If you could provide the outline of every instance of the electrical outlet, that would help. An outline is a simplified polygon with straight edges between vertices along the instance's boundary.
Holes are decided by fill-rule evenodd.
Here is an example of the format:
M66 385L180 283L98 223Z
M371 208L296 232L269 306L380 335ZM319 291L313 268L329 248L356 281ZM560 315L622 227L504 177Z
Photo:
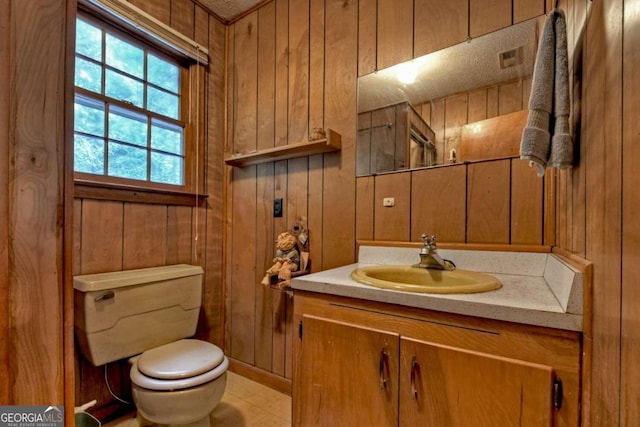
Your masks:
M274 203L273 216L276 217L282 217L283 215L283 199L281 198L276 198L278 199L274 199Z
M393 207L395 204L395 198L391 197L386 197L388 198L383 198L383 206L386 207Z

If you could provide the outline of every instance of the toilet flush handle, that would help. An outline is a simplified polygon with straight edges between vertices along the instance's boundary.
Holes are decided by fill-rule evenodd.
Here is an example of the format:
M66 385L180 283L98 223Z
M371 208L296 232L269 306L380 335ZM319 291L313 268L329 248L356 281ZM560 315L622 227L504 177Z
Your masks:
M113 290L110 290L105 293L98 296L94 299L95 302L99 302L109 300L114 298L115 296L115 294Z

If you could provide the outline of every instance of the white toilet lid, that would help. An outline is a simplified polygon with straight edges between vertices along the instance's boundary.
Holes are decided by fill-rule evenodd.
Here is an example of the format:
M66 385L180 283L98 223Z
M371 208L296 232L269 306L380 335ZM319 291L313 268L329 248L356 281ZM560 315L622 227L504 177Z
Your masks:
M220 365L224 358L222 350L213 344L205 341L193 339L182 339L144 352L137 361L138 370L143 374L149 377L164 380L183 379L197 376L209 371Z
M172 380L160 379L149 377L141 373L137 367L137 363L133 363L130 373L130 379L136 386L151 390L162 391L169 391L182 390L208 383L217 379L225 374L229 364L228 360L225 356L223 361L215 368L202 374L192 377Z

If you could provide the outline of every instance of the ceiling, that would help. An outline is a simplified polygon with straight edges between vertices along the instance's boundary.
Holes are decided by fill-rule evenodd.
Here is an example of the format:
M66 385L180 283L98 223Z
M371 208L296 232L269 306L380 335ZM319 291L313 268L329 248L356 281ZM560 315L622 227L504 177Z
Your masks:
M198 3L207 8L225 21L230 21L259 4L265 2L265 0L198 0Z

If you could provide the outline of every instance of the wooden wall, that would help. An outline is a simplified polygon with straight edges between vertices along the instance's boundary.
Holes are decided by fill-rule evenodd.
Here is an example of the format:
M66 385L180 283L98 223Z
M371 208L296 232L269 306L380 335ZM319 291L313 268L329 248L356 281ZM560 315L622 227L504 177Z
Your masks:
M223 192L222 150L224 137L224 70L226 27L192 0L131 0L134 4L209 49L210 64L205 73L205 87L199 88L204 99L202 116L207 118L202 129L205 134L205 172L206 188L199 191L208 197L199 200L198 207L143 202L128 202L77 197L74 202L74 245L73 262L74 274L86 274L180 263L200 265L205 269L203 307L200 317L198 336L222 346L224 329L224 301L222 284ZM103 367L95 368L77 352L76 357L76 402L81 403L94 399L98 400L97 414L104 419L120 409L105 387ZM130 398L129 368L126 361L109 365L109 381L116 394Z
M376 175L357 178L357 240L419 241L422 233L435 234L440 242L539 245L546 244L543 219L544 183L528 165L518 159L499 159L403 172ZM383 199L390 197L395 199L394 207L383 207Z
M228 133L226 155L305 141L312 127L332 128L343 136L341 152L238 168L227 167L227 236L226 247L227 330L226 351L236 361L280 377L291 378L291 343L295 328L289 323L292 301L279 290L266 289L259 283L274 254L274 237L302 217L310 231L312 272L350 263L355 260L355 239L373 234L382 239L411 240L412 229L423 229L423 224L412 224L428 203L418 190L411 196L412 182L437 180L436 173L397 174L372 178L355 180L356 96L357 77L431 51L545 13L544 0L461 0L445 3L434 0L274 0L229 26L228 87ZM451 168L465 188L455 196L457 204L490 207L482 195L503 187L508 196L501 199L500 236L465 235L466 208L462 208L457 224L450 227L456 241L518 241L520 219L509 214L526 210L519 206L524 200L509 197L512 170L520 178L520 166L507 159L499 163L498 176L478 171L492 169L481 164ZM424 111L443 134L452 121L444 119L445 103L449 104L450 119L464 123L522 109L526 99L523 81L484 94L486 109L475 118L476 111L468 112L468 105L476 105L476 98L460 97L442 101L433 112ZM386 211L378 207L377 196L395 196L397 206ZM284 217L273 218L273 198L284 198ZM536 219L535 237L525 236L527 242L542 244L542 220ZM523 189L531 183L540 195L543 185L527 176ZM540 213L542 196L534 200L538 207L527 214ZM476 189L467 201L466 184ZM482 217L470 210L469 221ZM499 187L491 188L492 180L499 180ZM391 215L373 217L373 211ZM480 218L476 229L486 226ZM518 192L520 182L512 190Z
M226 271L228 337L225 350L234 359L281 377L291 378L291 347L293 332L290 322L291 301L283 292L262 287L260 281L274 254L274 242L277 234L291 228L299 217L310 230L310 250L313 270L317 271L352 262L355 250L355 145L358 3L354 1L299 1L275 0L229 26L228 88L229 92L227 155L286 144L306 141L311 128L331 128L342 135L342 152L274 162L243 168L228 168ZM283 218L273 218L273 198L284 198L284 214Z
M68 13L75 2L59 0L4 2L0 26L0 76L4 84L0 105L0 245L0 329L2 334L0 348L0 401L4 404L39 405L62 405L69 396L65 389L65 375L72 373L72 364L66 364L64 343L68 342L63 324L63 312L68 301L63 285L70 282L65 269L65 241L69 236L63 227L67 216L65 200L66 172L64 143L68 101L64 94L68 53L65 49L69 24Z
M569 37L581 43L582 51L573 60L574 73L583 75L581 84L573 88L581 118L574 123L579 135L578 141L579 165L570 171L559 173L557 179L557 221L556 236L557 246L582 256L593 262L593 290L592 336L584 338L592 347L592 358L587 360L592 398L587 404L585 421L594 426L605 425L634 426L640 424L640 386L637 380L640 375L639 293L638 282L640 275L640 232L637 214L640 204L638 185L638 113L640 109L640 95L637 89L640 79L638 46L640 42L639 6L637 2L621 0L574 1L570 2Z
M9 308L10 277L9 272L10 261L9 256L9 204L8 189L10 175L8 161L0 161L0 210L0 313L10 313ZM0 76L8 82L11 70L9 63L11 41L11 15L3 12L0 16ZM10 104L8 96L1 96L0 101L0 159L9 159L10 115ZM11 316L0 317L0 369L5 369L9 372L10 364L9 360L10 342L9 324ZM9 375L3 375L0 381L0 402L11 402L11 383Z
M635 183L638 98L634 89L639 80L637 44L639 35L638 8L634 2L621 0L560 0L560 6L567 14L573 90L577 164L570 172L548 172L544 186L544 242L583 256L594 263L593 316L593 336L586 336L586 344L593 346L593 357L586 361L591 378L584 385L591 390L590 400L583 402L585 425L637 425L640 390L638 383L638 290L638 228L633 216L638 206L638 187ZM240 147L257 148L267 134L267 144L275 145L299 141L282 135L299 135L299 127L336 126L328 119L326 105L335 102L344 103L346 119L352 120L353 87L337 100L328 95L326 83L332 74L347 73L347 82L354 84L353 60L359 76L443 46L429 46L429 40L446 40L447 45L500 26L551 10L553 1L489 1L477 0L449 2L372 0L324 2L325 8L311 0L299 2L274 1L244 20L231 25L230 52L239 52L239 40L250 39L257 56L242 50L240 58L229 57L230 70L248 74L230 81L230 136L226 150L228 154ZM373 212L376 188L370 178L339 182L332 174L335 161L342 160L342 168L351 168L354 148L352 142L355 127L338 129L347 143L340 154L265 165L253 169L228 171L229 191L234 193L228 212L230 238L241 230L247 234L226 247L231 260L242 257L234 266L255 265L257 270L235 278L231 269L226 281L228 289L236 289L244 295L228 299L232 356L266 370L279 373L288 347L264 322L272 318L268 311L275 311L274 295L256 286L262 269L268 267L274 233L286 228L299 211L307 213L314 244L311 255L315 271L337 265L326 260L328 248L341 255L343 263L354 260L352 239L337 240L326 224L338 215L346 226L335 231L354 229L353 235L361 236L375 228L374 216L356 223L351 206L355 193L358 210ZM342 38L341 51L349 60L330 67L328 62L333 53L327 39L357 27L357 38ZM242 122L232 115L237 108L255 111L258 118L274 118L273 130L264 120ZM272 198L280 195L286 199L285 221L270 218ZM378 177L382 180L403 180L396 202L409 204L412 198L406 192L407 181L417 182L414 172L412 178ZM339 183L343 202L331 206L326 197L331 183L334 189ZM425 21L426 10L439 15L426 26L413 24ZM463 219L448 232L469 240L461 230ZM346 23L349 30L337 26L337 10ZM303 192L292 199L289 187L293 184ZM257 244L249 249L243 242L255 235ZM435 171L420 179L439 181ZM399 234L407 235L406 222L401 221ZM461 189L463 177L448 183ZM322 210L314 209L316 198L322 198ZM309 31L296 45L298 31ZM315 106L319 92L325 109ZM303 111L297 122L290 110ZM324 122L316 120L318 112L324 112ZM477 17L485 11L491 19ZM357 5L357 17L349 12ZM380 233L392 233L381 225ZM257 35L248 30L257 26ZM296 16L295 27L288 24ZM455 204L462 210L461 198Z
M196 27L195 39L208 42L217 71L225 65L223 39L228 30L228 90L224 92L223 73L209 72L207 80L208 201L203 215L206 219L204 250L206 262L206 331L215 343L222 337L222 233L228 233L224 250L229 331L225 348L230 355L269 373L286 376L291 333L279 293L261 288L258 280L271 260L274 234L288 227L297 216L305 216L310 230L314 271L354 261L356 199L374 189L355 181L354 161L356 77L424 52L429 28L412 24L423 20L430 0L291 1L275 0L226 28L187 0L139 0L135 3L178 28ZM555 182L545 189L546 206L557 206L549 215L555 218L553 238L559 247L593 261L593 334L584 338L594 354L587 362L591 399L584 402L584 425L639 425L638 318L638 220L637 148L640 71L638 64L638 5L630 0L560 0L561 7L567 11L570 44L577 46L571 62L576 78L573 95L579 163L571 171L548 175ZM73 3L56 0L14 1L0 18L0 73L10 90L0 100L0 159L0 229L0 297L1 319L0 362L6 375L0 376L0 399L6 403L33 404L61 403L63 398L63 330L61 314L64 252L63 163L63 92L65 5ZM343 134L343 152L238 169L222 167L222 156L241 146L256 147L298 142L313 127L329 127ZM439 35L438 24L452 28L488 8L509 6L510 12L495 17L511 16L516 21L539 10L541 1L456 0L446 4L433 0L430 10L443 12L432 31ZM163 224L188 223L186 210L165 205ZM143 206L104 202L117 210L124 227ZM82 214L96 201L76 200L76 242L82 242ZM270 216L273 197L285 198L285 218L276 220ZM410 47L393 52L396 37L413 40ZM224 149L220 140L226 125L229 129ZM222 122L226 94L228 124ZM476 25L472 34L485 30Z

